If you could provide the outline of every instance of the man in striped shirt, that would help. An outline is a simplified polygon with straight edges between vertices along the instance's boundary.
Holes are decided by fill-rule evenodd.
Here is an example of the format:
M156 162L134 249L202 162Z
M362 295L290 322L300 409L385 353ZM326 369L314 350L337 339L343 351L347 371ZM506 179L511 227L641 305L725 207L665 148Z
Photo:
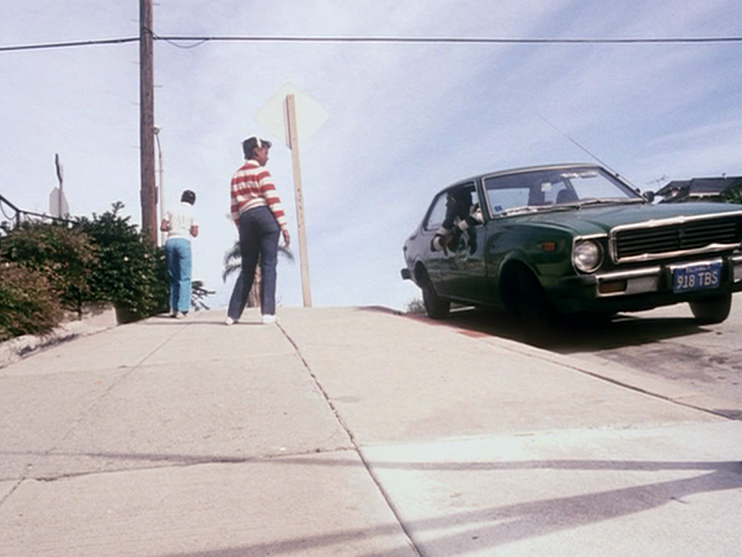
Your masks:
M261 314L264 323L275 323L275 299L278 238L282 234L286 248L291 244L284 210L269 171L265 169L271 143L255 136L242 141L243 152L246 160L233 176L231 182L231 215L238 229L241 254L241 279L237 281L230 300L226 324L230 325L239 320L246 304L249 293L252 287L258 262L261 266Z

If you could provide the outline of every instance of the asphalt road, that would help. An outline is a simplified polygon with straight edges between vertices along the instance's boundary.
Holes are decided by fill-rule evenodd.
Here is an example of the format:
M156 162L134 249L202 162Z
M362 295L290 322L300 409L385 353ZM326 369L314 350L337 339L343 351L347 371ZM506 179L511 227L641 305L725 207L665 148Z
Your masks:
M578 355L583 358L615 362L631 368L637 372L669 379L706 395L727 401L723 413L729 417L742 419L742 296L736 295L730 318L721 324L710 326L700 326L695 323L687 304L630 314L622 314L609 323L574 324L564 323L544 328L536 328L532 324L516 322L504 312L484 312L471 309L462 309L451 313L449 321L452 325L521 342L563 355Z

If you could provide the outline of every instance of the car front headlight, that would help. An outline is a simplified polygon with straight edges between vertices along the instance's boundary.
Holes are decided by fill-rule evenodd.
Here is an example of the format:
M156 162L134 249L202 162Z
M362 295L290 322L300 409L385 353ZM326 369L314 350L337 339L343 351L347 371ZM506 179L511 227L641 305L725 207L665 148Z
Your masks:
M590 273L598 269L602 263L603 257L603 250L600 244L592 240L582 240L575 243L573 254L573 261L575 266L578 270L586 273Z

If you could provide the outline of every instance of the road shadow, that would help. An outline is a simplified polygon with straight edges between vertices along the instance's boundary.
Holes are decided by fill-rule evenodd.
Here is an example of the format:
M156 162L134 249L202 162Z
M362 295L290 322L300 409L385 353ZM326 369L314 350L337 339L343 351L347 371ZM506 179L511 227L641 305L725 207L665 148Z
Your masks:
M437 491L457 498L457 503L439 512L420 513L415 502L405 501L403 493L389 496L397 509L403 509L401 520L417 551L425 555L464 556L476 550L489 549L492 553L511 544L648 513L672 503L691 504L693 496L736 491L742 487L742 463L736 460L699 461L695 460L570 459L482 460L369 460L365 462L358 459L303 455L251 458L238 455L127 453L95 452L70 452L67 456L86 456L148 461L157 460L185 464L269 464L277 468L297 467L365 468L383 484L383 474L390 471L415 475L426 473L437 480ZM396 520L367 525L363 528L347 526L297 534L289 526L283 535L271 540L227 546L219 549L171 552L165 557L264 557L300 554L341 554L342 549L370 539L400 538L401 530ZM584 472L605 473L605 489L576 489L569 493L543 493L542 497L517 502L497 501L497 482L510 481L502 474L510 471L531 472L535 474L574 473L576 483ZM459 484L442 481L453 473L492 473L492 498L485 503L477 496L468 501L460 496ZM404 544L387 550L384 557L405 557L411 554L408 546ZM641 473L632 483L616 480L634 472ZM378 557L378 553L358 552L356 557Z
M648 317L625 314L619 314L613 320L599 319L578 319L558 318L550 322L515 318L505 310L487 310L475 308L462 308L451 312L449 319L438 323L450 325L473 332L505 338L565 355L589 351L601 351L655 343L662 340L682 337L696 334L704 330L692 318Z
M457 556L484 550L494 551L512 544L650 512L674 502L686 504L696 495L740 489L740 464L736 462L695 462L557 461L458 463L373 463L375 470L385 467L424 471L539 470L597 471L644 472L680 470L690 472L689 476L666 479L654 476L640 484L514 503L495 503L478 507L474 504L468 509L463 501L458 502L459 508L426 516L402 501L396 501L396 507L405 509L401 520L418 554ZM325 551L329 555L360 540L391 537L400 534L397 524L388 522L361 529L348 528L320 533L297 536L288 531L283 539L212 550L170 554L166 557L226 557L230 556L263 557ZM331 461L298 457L270 461L277 465L360 466L357 461ZM412 554L407 546L385 551L385 557L406 556ZM378 557L377 553L356 553L357 557Z

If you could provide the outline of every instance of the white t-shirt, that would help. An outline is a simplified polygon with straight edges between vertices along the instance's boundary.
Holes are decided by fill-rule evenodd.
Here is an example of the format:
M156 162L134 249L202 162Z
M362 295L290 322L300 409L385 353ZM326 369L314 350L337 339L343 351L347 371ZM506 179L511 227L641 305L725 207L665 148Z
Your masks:
M168 233L168 239L173 238L182 238L190 240L191 236L190 230L192 226L197 225L195 214L194 206L185 202L181 202L177 209L173 210L167 212L167 219L170 225Z

